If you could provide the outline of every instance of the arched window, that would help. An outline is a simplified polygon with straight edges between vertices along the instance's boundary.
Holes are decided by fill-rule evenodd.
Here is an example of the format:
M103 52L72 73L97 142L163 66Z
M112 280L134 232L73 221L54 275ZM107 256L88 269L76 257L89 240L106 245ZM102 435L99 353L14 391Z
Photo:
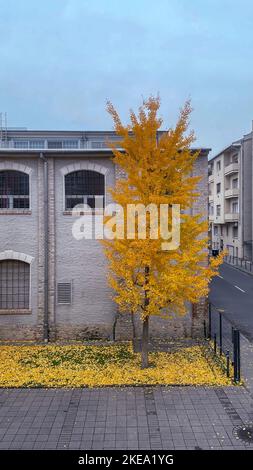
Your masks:
M104 175L98 172L89 170L79 170L65 175L65 209L69 210L73 209L76 205L83 204L89 205L92 209L99 208L104 208L105 188L105 179Z
M4 170L0 172L0 209L29 209L30 205L29 196L29 175L25 173L19 171L13 170Z
M22 261L16 260L4 260L0 261L0 309L9 310L18 310L29 309L30 303L30 264Z

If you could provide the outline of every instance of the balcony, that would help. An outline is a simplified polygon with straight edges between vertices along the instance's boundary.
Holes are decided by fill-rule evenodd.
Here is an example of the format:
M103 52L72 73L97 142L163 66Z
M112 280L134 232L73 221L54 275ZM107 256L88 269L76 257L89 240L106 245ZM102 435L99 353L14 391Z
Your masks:
M225 171L225 175L234 174L232 173L237 173L239 170L239 166L238 162L236 163L230 163L229 165L225 166L224 173Z
M231 189L226 189L225 192L225 198L229 198L238 197L239 193L239 189L237 188L229 188Z
M209 214L208 219L209 217L209 222L213 222L214 220L214 214Z
M225 221L228 222L235 222L239 220L239 213L225 213Z
M208 182L211 183L214 181L214 174L212 173L213 174L209 174L208 178Z
M209 202L213 202L214 198L214 195L213 194L209 194L208 198L209 196Z

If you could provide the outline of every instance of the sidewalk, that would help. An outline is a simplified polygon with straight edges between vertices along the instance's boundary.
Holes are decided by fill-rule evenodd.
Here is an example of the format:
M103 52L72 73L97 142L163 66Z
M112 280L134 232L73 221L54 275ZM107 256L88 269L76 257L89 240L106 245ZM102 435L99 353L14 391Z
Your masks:
M253 275L253 269L252 264L250 261L246 261L238 259L235 259L234 262L232 260L231 262L225 259L224 258L224 263L228 264L228 265L233 267L241 271L250 275Z
M253 399L244 387L152 387L88 389L0 389L0 449L7 449L106 449L110 450L117 449L164 449L168 450L181 449L253 449L253 439L250 443L240 440L236 434L236 429L253 420Z

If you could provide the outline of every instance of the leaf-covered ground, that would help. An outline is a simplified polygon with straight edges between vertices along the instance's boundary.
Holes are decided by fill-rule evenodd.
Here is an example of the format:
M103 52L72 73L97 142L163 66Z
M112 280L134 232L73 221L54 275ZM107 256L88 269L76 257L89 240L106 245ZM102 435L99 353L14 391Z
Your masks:
M21 346L0 346L0 387L81 387L85 386L92 387L123 385L159 384L166 385L172 384L201 385L225 385L232 383L226 377L224 372L212 358L204 346L199 345L188 347L184 347L177 351L171 352L150 352L150 367L145 370L140 370L140 354L133 353L131 344L117 344L108 346L69 345Z

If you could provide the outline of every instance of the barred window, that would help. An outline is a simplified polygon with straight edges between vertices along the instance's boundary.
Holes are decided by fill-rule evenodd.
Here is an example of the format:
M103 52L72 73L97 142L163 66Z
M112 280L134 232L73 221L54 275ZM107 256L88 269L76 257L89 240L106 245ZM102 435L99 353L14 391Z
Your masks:
M29 141L29 148L32 149L43 149L45 146L45 141L43 140L33 140Z
M12 260L4 260L0 262L0 309L8 310L12 310L29 309L30 285L30 265L22 261Z
M14 148L19 149L28 149L29 146L29 142L28 141L20 140L16 140L18 141L14 141Z
M51 149L77 149L78 147L78 143L79 143L77 139L69 139L67 140L48 140L48 148Z
M29 196L29 175L25 173L17 171L11 170L0 171L0 209L29 209L30 205Z
M63 146L62 141L48 141L48 149L62 149Z
M77 149L78 147L78 140L73 140L73 139L71 140L64 140L63 143L63 148L68 149Z
M85 170L80 170L75 172L70 173L65 176L65 206L66 210L72 210L76 205L83 204L87 204L90 208L94 209L98 207L100 208L104 208L105 190L105 180L104 175L95 171Z

